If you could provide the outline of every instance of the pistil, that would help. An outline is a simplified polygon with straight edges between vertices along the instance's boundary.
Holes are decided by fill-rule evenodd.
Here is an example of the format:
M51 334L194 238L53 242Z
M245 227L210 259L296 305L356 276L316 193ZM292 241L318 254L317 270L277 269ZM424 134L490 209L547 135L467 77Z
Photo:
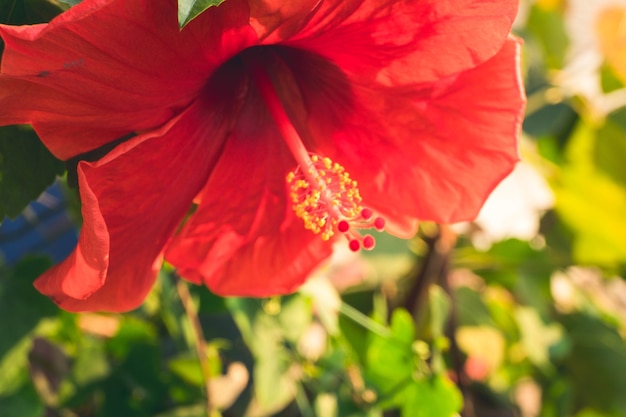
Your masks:
M303 220L305 228L319 235L324 240L329 240L337 231L346 237L350 250L357 251L362 248L368 250L373 249L375 245L375 238L369 234L362 235L358 229L375 228L381 232L384 228L385 222L383 218L375 215L371 209L362 206L362 200L356 183L340 164L320 155L309 153L285 109L264 66L257 59L243 58L244 62L249 71L252 80L261 95L285 142L297 163L296 168L287 174L286 181L289 187L293 210L297 216Z

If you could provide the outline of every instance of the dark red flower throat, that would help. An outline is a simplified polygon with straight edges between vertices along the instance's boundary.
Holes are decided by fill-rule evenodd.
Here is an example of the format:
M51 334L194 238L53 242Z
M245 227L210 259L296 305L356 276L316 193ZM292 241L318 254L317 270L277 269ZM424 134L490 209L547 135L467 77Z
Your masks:
M288 68L275 47L255 47L245 51L238 55L251 82L262 98L284 141L296 162L296 167L286 175L287 189L295 215L303 220L305 228L320 236L322 240L328 240L336 234L343 234L347 240L351 250L356 251L362 248L368 250L373 249L375 245L375 238L369 234L362 234L359 230L373 228L382 231L386 221L369 208L363 205L357 182L351 178L342 165L326 156L311 152L307 149L303 140L311 135L305 123L294 123L294 111L287 111L285 104L293 102L294 97L283 97L286 93L277 84L283 81L278 77L270 77L273 65ZM297 77L296 71L286 70L285 74L281 71L280 76Z

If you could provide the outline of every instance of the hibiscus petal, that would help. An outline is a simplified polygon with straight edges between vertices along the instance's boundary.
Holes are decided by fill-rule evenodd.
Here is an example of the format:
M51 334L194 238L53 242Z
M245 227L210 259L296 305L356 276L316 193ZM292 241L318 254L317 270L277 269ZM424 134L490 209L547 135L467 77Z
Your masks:
M510 39L496 56L476 68L434 83L399 88L373 83L369 79L344 73L331 63L309 53L286 49L280 54L295 75L308 113L308 124L312 140L308 147L342 164L358 182L365 204L378 211L387 218L392 233L405 238L415 231L415 219L451 222L473 218L490 192L500 180L510 172L518 159L517 144L524 107L524 94L519 72L519 43Z
M520 42L510 38L498 54L481 66L461 74L440 91L434 90L423 115L428 127L427 131L419 141L412 142L416 145L412 154L419 155L415 162L428 159L429 164L422 164L415 171L418 183L429 184L422 189L421 203L417 209L423 218L449 223L475 218L487 197L500 181L510 173L519 159L517 144L523 120L525 105L524 88L520 72Z
M96 310L123 311L137 307L143 300L154 282L162 257L163 248L189 209L193 198L203 186L220 152L228 126L220 118L207 118L206 105L196 104L159 130L138 136L120 145L99 161L92 163L80 162L78 170L84 221L78 246L74 253L40 277L35 284L38 290L54 299L62 308L72 311L92 311Z
M301 219L297 218L286 201L287 189L284 175L294 167L294 162L260 98L251 90L237 126L229 138L221 158L203 192L200 206L173 241L166 254L166 259L178 268L180 274L194 283L204 282L212 291L222 295L265 296L292 292L303 282L314 267L331 253L330 243L304 228Z
M37 280L34 285L43 293L51 295L53 299L57 299L56 293L61 293L65 296L80 299L86 298L101 287L106 279L109 263L109 236L105 220L99 208L97 195L93 192L81 171L81 184L82 216L85 227L82 228L77 246L66 260L52 269Z
M0 115L0 125L32 123L45 144L59 158L66 159L99 147L130 132L148 130L164 123L188 105L203 87L208 77L220 64L255 40L256 36L248 25L248 7L245 1L231 0L201 16L181 31L176 20L176 2L149 0L98 0L83 2L64 13L47 25L21 26L17 27L0 25L0 33L5 43L0 80L0 104L4 110Z
M363 75L367 74L372 79L392 85L400 85L431 81L474 67L496 54L504 43L510 30L518 8L518 0L385 0L333 0L321 2L307 23L290 39L286 39L284 44L313 51L333 61L346 72Z
M257 33L258 37L263 43L270 44L279 42L291 36L301 28L308 19L310 15L320 4L320 0L301 0L297 1L287 0L249 0L250 10L250 23Z
M448 223L473 219L492 190L511 171L518 160L517 140L521 129L525 99L519 69L519 42L510 39L498 54L480 66L412 93L400 91L369 111L370 123L374 114L387 115L387 139L369 137L373 154L383 155L384 159L370 158L369 171L359 173L364 176L362 192L364 197L373 201L373 205L382 211L393 210L411 213L421 219ZM360 168L353 159L346 166ZM385 199L378 198L381 192L386 192L389 197ZM365 119L356 119L355 123L365 123Z

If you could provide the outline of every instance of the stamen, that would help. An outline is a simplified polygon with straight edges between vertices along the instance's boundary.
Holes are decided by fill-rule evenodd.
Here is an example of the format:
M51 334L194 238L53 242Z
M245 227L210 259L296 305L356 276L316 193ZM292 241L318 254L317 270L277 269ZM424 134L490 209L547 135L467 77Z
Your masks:
M297 216L303 220L305 228L321 235L322 240L328 240L337 232L344 234L349 242L349 247L356 252L362 247L368 250L375 246L375 239L370 235L363 236L356 230L364 228L376 228L381 231L384 226L384 220L380 217L374 217L374 213L371 209L361 206L362 199L357 186L357 182L351 179L349 175L341 165L327 158L312 154L309 160L310 164L306 170L299 166L285 177L289 186L293 209ZM313 178L313 182L309 182L309 178Z
M353 252L363 248L370 251L375 245L375 238L369 234L362 236L357 229L374 228L380 231L384 230L385 220L381 217L375 216L373 210L363 206L357 182L351 178L342 165L327 158L307 151L297 130L293 125L263 65L256 59L244 58L244 62L250 71L250 75L267 106L269 111L298 165L286 177L293 209L296 215L303 220L305 228L319 234L323 240L328 240L338 232L347 238L349 247Z

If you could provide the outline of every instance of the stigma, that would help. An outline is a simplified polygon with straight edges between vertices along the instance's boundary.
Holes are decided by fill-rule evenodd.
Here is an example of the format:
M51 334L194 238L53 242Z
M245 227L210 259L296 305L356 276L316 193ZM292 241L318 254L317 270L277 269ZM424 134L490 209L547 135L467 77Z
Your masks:
M382 232L386 220L375 214L373 210L363 205L357 182L352 178L342 165L326 157L308 152L302 140L300 133L292 123L275 88L263 62L256 57L249 55L241 57L249 72L251 82L256 87L287 146L296 161L296 167L285 176L289 195L294 213L303 221L305 228L319 235L322 240L328 241L336 235L342 235L347 239L349 248L353 251L374 249L375 241L373 235L360 233L364 229L375 229Z

